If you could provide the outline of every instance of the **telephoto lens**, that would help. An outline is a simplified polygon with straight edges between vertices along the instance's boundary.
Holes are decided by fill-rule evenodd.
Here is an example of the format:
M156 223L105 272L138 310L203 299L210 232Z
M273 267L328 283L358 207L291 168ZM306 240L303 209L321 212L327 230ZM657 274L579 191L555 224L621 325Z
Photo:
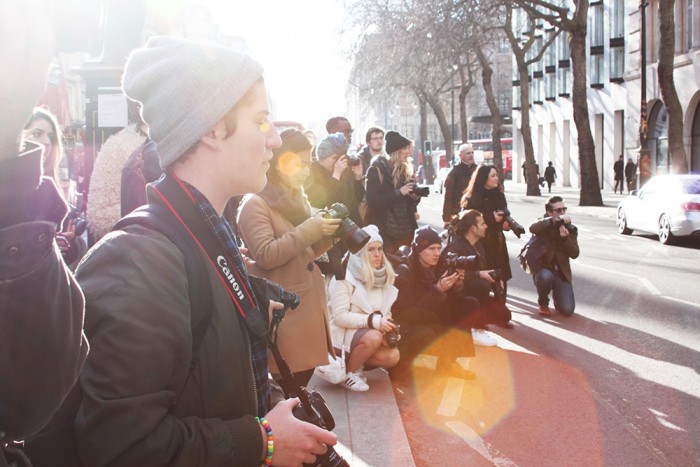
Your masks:
M412 193L420 197L428 197L430 193L430 187L426 186L414 186Z
M354 254L359 252L369 240L370 236L363 230L358 227L349 217L349 212L346 206L341 203L335 203L326 211L322 217L330 219L341 219L340 225L335 235L341 238L347 248Z

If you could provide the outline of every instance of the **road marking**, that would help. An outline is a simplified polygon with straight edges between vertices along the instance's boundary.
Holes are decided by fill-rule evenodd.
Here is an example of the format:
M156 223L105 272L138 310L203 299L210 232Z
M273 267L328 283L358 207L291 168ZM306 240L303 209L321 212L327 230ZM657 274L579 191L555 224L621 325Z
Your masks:
M659 296L661 295L661 292L646 278L642 277L638 277L638 279L642 284L645 288L646 287L651 294Z
M497 451L497 450L483 440L478 434L467 425L462 422L456 421L449 421L444 424L461 438L473 449L483 457L496 466L511 467L516 467L517 465L511 460L501 456Z
M440 404L437 410L437 414L442 416L451 417L455 415L459 407L462 396L465 380L458 378L449 378L445 387Z

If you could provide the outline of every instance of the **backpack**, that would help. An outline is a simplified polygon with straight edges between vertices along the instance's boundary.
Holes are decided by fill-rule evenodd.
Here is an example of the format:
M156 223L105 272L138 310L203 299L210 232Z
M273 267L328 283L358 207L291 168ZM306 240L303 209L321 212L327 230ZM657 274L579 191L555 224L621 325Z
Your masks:
M188 281L188 293L190 300L192 340L192 358L190 366L190 375L198 358L198 351L212 317L212 308L211 295L208 281L200 280L189 280L191 278L206 278L208 265L186 231L167 209L158 205L145 205L118 221L112 230L120 230L131 225L141 225L162 233L180 249L184 255ZM74 421L82 400L82 390L78 381L68 395L56 414L45 428L25 441L25 451L34 467L52 466L57 467L79 467L83 465L78 454L74 428Z
M521 250L518 256L518 260L523 271L529 274L536 274L539 270L543 268L543 258L549 246L550 241L547 239L533 234Z

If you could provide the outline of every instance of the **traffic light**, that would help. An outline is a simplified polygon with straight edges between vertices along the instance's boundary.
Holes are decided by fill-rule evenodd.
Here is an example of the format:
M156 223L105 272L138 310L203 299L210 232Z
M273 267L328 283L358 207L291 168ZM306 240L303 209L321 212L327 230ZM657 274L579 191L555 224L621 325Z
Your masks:
M432 145L431 141L427 140L423 142L424 146L424 151L423 151L425 156L430 156L432 152Z

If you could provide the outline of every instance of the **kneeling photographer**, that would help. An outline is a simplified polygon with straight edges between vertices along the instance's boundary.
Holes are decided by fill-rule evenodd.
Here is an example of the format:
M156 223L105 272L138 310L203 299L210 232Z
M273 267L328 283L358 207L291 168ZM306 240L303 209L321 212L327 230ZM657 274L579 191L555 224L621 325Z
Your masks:
M468 315L468 322L472 329L472 334L475 344L485 346L495 346L498 342L486 331L488 323L507 326L510 319L510 313L505 304L501 274L499 270L489 268L483 243L488 227L482 215L479 211L471 209L461 212L459 216L452 220L450 226L454 240L443 250L440 269L450 269L452 262L459 262L469 263L459 265L465 270L463 282L459 288L453 291L450 295L451 300L458 304L466 298L476 299L479 306ZM490 298L493 290L494 297ZM467 258L473 259L467 262Z
M534 237L528 242L527 251L524 255L533 278L533 282L537 288L539 311L540 316L548 317L552 315L549 305L549 295L552 291L555 310L566 316L571 316L575 309L575 300L572 283L572 273L569 260L579 257L580 251L577 239L578 230L571 222L571 217L566 214L567 209L562 198L558 196L552 196L545 205L545 216L531 224L529 228Z
M399 373L407 370L414 358L429 346L439 351L437 366L438 371L467 379L475 378L474 374L455 361L460 357L471 357L475 355L471 334L466 331L465 339L459 338L459 342L449 342L441 336L452 327L469 331L469 327L464 325L461 314L467 313L469 308L478 307L478 302L474 299L470 299L473 303L461 308L459 313L455 313L447 299L449 291L460 283L463 278L463 271L445 271L439 276L436 271L440 257L442 246L439 234L429 226L424 226L416 230L407 261L397 267L396 287L398 288L398 296L392 310L395 321L400 324L402 337L399 343L402 357L399 366ZM439 346L430 346L440 338Z

